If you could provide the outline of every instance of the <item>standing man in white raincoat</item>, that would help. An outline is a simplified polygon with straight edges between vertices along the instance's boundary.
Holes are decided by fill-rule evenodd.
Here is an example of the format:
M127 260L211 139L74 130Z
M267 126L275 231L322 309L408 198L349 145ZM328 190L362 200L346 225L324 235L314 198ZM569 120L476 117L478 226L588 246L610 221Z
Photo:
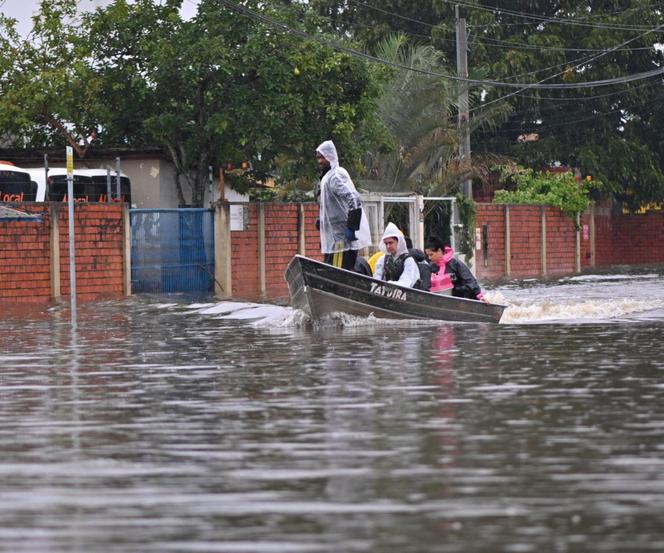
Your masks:
M321 250L324 255L324 262L353 271L359 250L371 244L371 236L367 217L363 210L359 195L347 171L339 165L335 144L329 140L319 145L315 153L321 170L320 193L320 214L318 223L320 234Z

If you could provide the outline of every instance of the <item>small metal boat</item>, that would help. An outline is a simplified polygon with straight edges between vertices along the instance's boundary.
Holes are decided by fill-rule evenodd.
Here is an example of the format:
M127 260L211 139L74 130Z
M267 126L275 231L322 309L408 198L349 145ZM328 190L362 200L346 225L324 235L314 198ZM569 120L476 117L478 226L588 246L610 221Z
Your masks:
M303 310L314 320L333 313L345 313L353 315L397 319L430 319L463 322L499 322L506 306L450 296L437 294L384 282L364 275L329 265L297 254L289 264L285 273L285 278L288 284L292 307Z

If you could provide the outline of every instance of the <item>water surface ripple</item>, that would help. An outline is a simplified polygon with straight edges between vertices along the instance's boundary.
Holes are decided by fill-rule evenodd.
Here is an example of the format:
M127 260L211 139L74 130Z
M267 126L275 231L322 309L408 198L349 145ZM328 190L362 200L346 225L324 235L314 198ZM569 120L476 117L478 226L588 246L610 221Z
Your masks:
M196 304L183 298L140 297L79 307L77 332L71 332L66 308L4 307L0 327L0 550L15 552L380 552L593 553L660 552L664 550L664 315L656 304L607 317L605 308L585 316L588 304L654 301L664 296L664 280L659 273L644 280L641 295L624 285L599 288L596 281L568 281L524 287L510 285L490 292L513 305L515 322L500 325L382 322L358 319L313 329L288 308L263 306L252 317L249 305L222 303ZM557 305L556 322L549 321L546 304Z

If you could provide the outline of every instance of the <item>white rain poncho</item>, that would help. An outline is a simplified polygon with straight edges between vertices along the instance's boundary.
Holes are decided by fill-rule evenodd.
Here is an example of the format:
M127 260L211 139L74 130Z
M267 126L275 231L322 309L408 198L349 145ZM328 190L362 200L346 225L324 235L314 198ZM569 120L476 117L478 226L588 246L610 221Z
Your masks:
M383 274L385 262L389 254L383 241L389 237L397 238L398 241L396 254L392 257L396 259L409 251L403 234L394 223L388 223L380 242L379 247L384 254L377 262L373 277L379 280L383 280ZM413 258L409 256L404 263L404 270L397 281L389 281L404 286L409 287L413 287L420 278L420 273L417 264Z
M339 166L336 148L332 141L328 140L319 145L316 151L325 157L330 164L330 168L320 181L320 231L321 251L325 254L349 250L358 250L371 245L371 238L369 222L363 209L360 227L355 234L358 240L350 242L345 237L348 215L349 211L362 207L359 195L347 171Z

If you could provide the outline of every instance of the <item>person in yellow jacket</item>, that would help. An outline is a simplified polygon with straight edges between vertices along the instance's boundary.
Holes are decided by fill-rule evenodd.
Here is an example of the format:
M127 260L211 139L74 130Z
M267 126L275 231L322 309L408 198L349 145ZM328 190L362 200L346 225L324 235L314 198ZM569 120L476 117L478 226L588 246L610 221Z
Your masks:
M378 260L385 254L380 250L375 253L368 259L368 263L371 268L372 272L372 274L375 273L375 270Z

